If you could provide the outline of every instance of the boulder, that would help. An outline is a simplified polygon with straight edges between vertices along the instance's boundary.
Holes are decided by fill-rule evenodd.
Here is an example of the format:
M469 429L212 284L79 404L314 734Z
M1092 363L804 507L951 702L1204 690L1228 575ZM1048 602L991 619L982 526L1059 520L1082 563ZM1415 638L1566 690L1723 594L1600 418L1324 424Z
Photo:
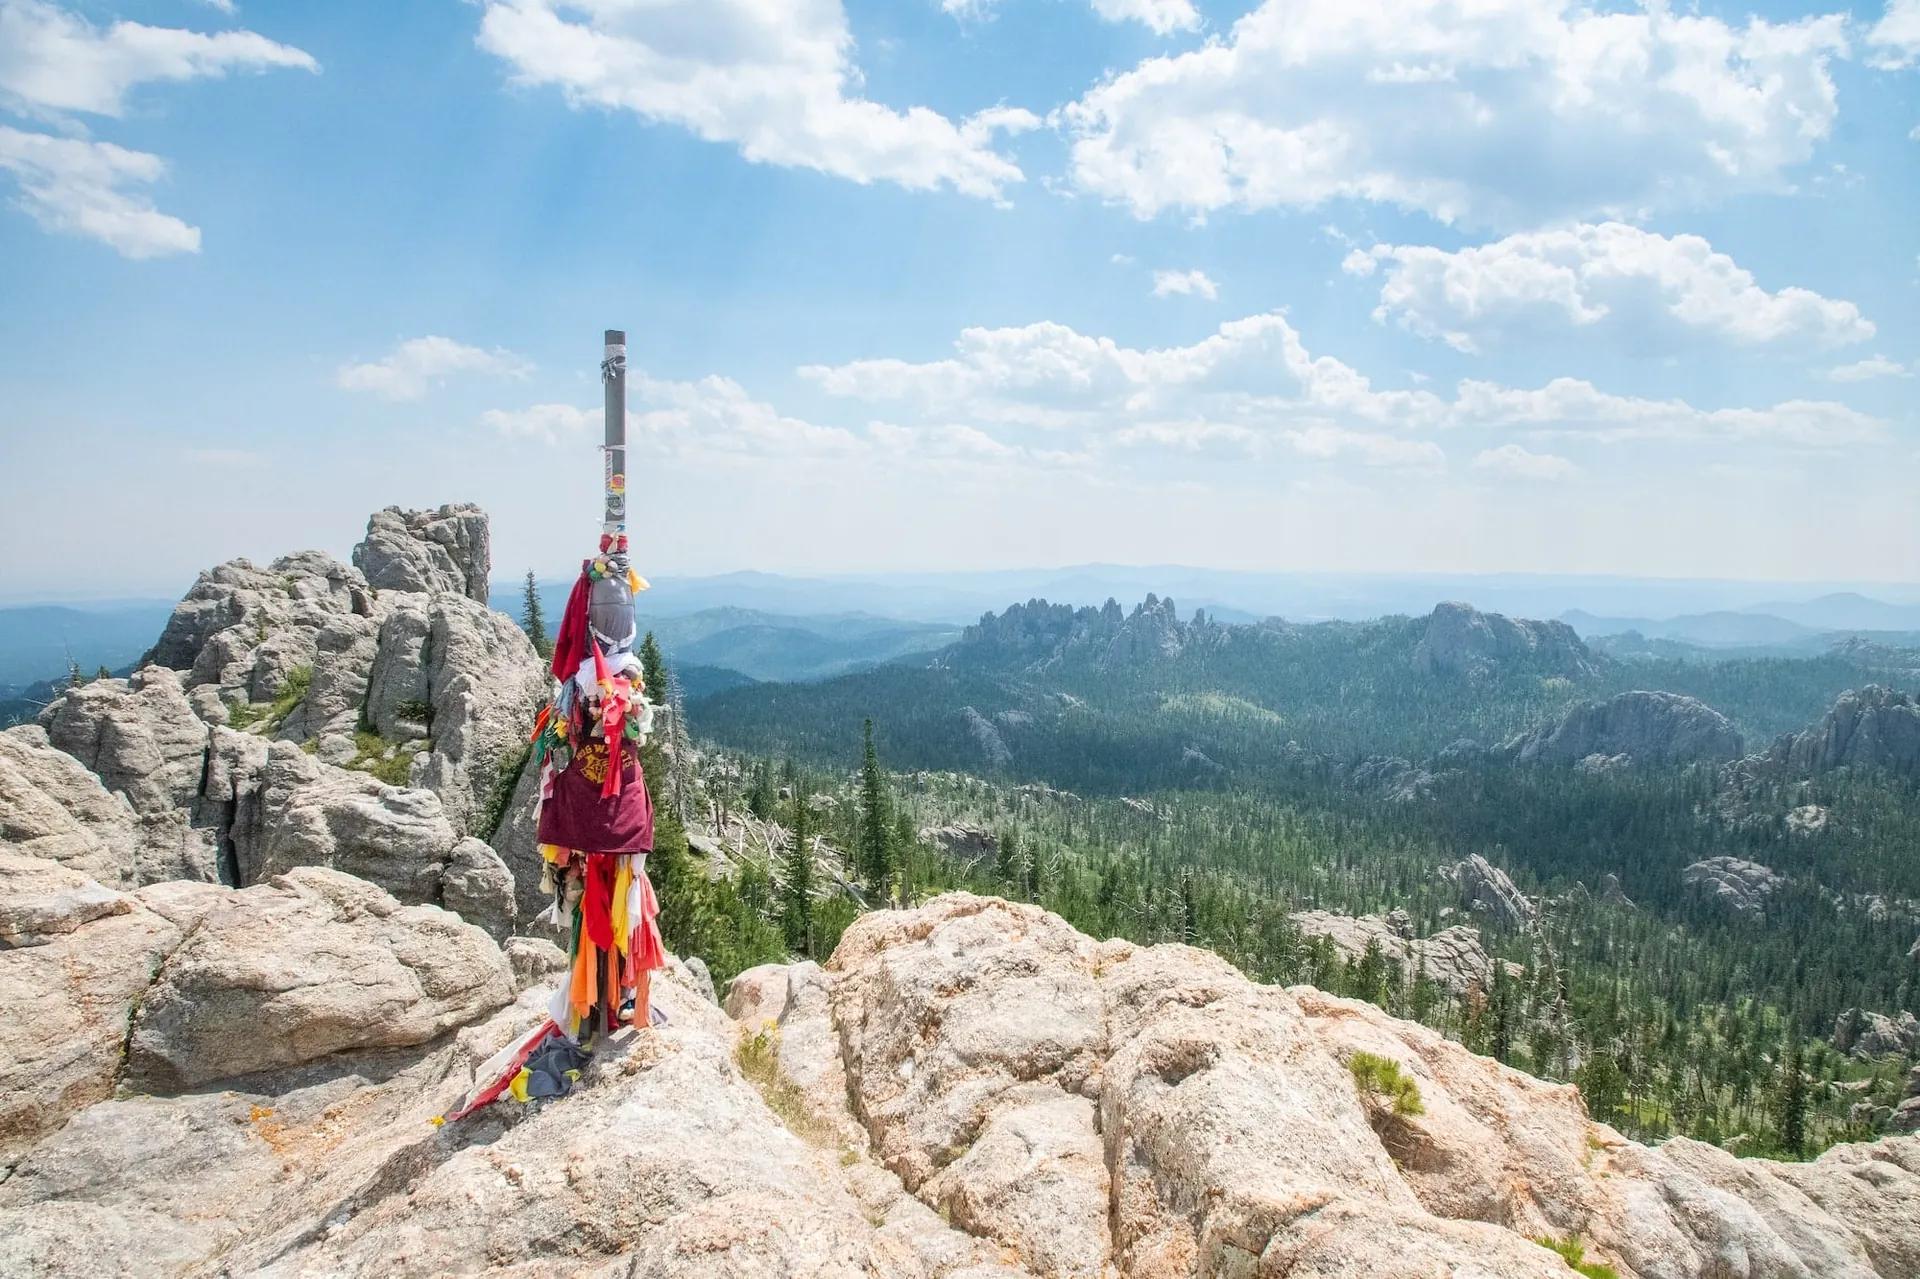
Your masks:
M528 733L553 684L524 632L510 619L456 594L406 595L384 600L376 650L368 675L365 720L387 741L429 740L432 748L416 766L412 780L438 793L456 830L484 838L496 832L481 828L496 784L512 787L516 779L502 775L526 758Z
M1920 1023L1911 1012L1903 1012L1896 1018L1858 1008L1850 1008L1837 1016L1830 1042L1837 1051L1863 1058L1912 1053L1920 1044Z
M75 870L52 861L0 850L0 949L42 945L78 930L82 925L110 915L127 913L131 908L127 899Z
M997 854L998 842L993 832L975 823L956 821L941 826L923 828L918 831L918 838L923 842L931 844L947 855L970 861L992 858Z
M0 849L56 862L111 888L132 887L138 882L139 833L135 815L124 797L110 794L80 762L50 744L45 730L34 724L0 731Z
M1293 913L1292 920L1305 937L1327 937L1344 960L1358 962L1376 941L1385 957L1400 966L1404 977L1410 980L1417 964L1437 983L1453 994L1461 994L1470 988L1486 989L1492 978L1492 963L1481 943L1478 931L1466 926L1452 926L1426 939L1412 938L1412 921L1399 910L1388 916L1348 916L1322 910Z
M451 592L485 605L489 597L490 539L488 516L473 504L452 504L430 511L403 510L396 506L377 512L369 519L366 539L353 549L352 560L374 590L431 594Z
M1520 928L1531 922L1537 911L1535 903L1518 890L1506 873L1493 865L1481 854L1473 854L1451 867L1449 872L1460 893L1463 904L1470 910L1484 915L1503 928Z
M185 688L212 686L226 704L268 702L280 695L292 670L317 661L316 636L340 615L372 615L373 599L362 573L320 552L308 551L282 557L263 570L240 558L205 571L174 611L147 661L182 673Z
M1435 607L1411 657L1413 668L1420 675L1483 678L1516 672L1573 678L1592 673L1596 666L1591 653L1573 629L1563 622L1515 619L1482 612L1463 602L1442 602Z
M1728 761L1740 755L1741 738L1724 715L1694 698L1664 692L1633 691L1571 709L1565 715L1507 743L1503 749L1524 765L1535 761L1575 765L1595 774L1618 770L1621 755L1632 761L1677 764Z
M1728 856L1717 856L1687 865L1682 872L1683 885L1697 887L1718 902L1737 912L1753 912L1763 909L1767 897L1783 879L1765 865Z
M42 711L39 720L52 746L70 755L98 777L103 788L123 797L136 815L138 837L134 878L139 884L173 879L218 880L220 876L218 839L198 818L196 802L207 757L209 730L190 704L176 671L149 665L125 680L105 679L64 691Z
M468 922L477 925L499 941L505 939L512 930L517 916L514 876L490 846L478 839L468 836L453 846L441 882L442 904Z
M129 1080L147 1091L168 1091L295 1066L337 1053L414 1046L483 1017L513 1001L516 987L508 962L485 932L434 906L402 906L376 886L333 870L304 866L256 887L221 893L169 957L139 1006L126 1044Z
M57 863L9 854L0 861L0 921L15 934L0 951L0 1085L0 1168L10 1164L39 1137L60 1127L73 1113L112 1095L119 1077L128 1021L166 955L179 943L187 924L146 907L140 898L111 892ZM210 886L180 885L184 891L220 892Z

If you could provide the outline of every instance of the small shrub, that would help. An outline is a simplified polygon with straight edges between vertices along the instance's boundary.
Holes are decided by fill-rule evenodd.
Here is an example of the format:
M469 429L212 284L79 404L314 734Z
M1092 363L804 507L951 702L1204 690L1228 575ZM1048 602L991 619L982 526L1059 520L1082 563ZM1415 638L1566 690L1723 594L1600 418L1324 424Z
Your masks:
M1584 1261L1584 1244L1576 1234L1563 1239L1556 1239L1551 1236L1538 1237L1535 1242L1561 1256L1570 1268L1588 1279L1617 1279L1617 1273L1612 1267L1598 1263L1588 1263Z
M1365 1052L1356 1052L1347 1063L1363 1098L1389 1105L1394 1114L1403 1117L1419 1116L1426 1112L1416 1082L1403 1072L1397 1063L1387 1058Z
M434 713L431 703L423 700L403 700L396 704L394 709L396 718L425 726L431 731Z
M530 743L523 743L501 759L477 830L483 840L491 841L504 821L523 772L531 756L532 748Z
M312 665L302 665L290 669L279 694L269 706L268 715L276 724L282 721L305 700L311 689L313 670Z
M364 772L390 785L403 786L409 782L413 755L395 750L390 759L387 753L393 746L375 733L361 731L354 734L356 756L344 766L349 769Z

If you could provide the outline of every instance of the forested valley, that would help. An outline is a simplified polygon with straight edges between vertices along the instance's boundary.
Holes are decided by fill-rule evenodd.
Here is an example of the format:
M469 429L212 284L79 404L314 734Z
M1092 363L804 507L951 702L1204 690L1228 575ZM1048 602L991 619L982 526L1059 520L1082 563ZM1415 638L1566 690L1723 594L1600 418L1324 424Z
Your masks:
M758 684L694 701L685 713L698 764L657 763L695 840L728 865L722 876L673 822L655 859L671 942L711 955L721 973L794 953L823 960L855 914L957 888L1038 902L1092 935L1208 946L1263 981L1309 984L1380 1004L1528 1072L1578 1083L1594 1115L1643 1140L1678 1133L1791 1158L1881 1130L1902 1098L1915 1051L1911 1011L1920 1000L1920 774L1918 652L1857 643L1809 660L1619 661L1595 654L1559 623L1518 622L1461 608L1361 624L1219 626L1152 599L1131 613L1029 604L986 619L941 654L815 684ZM1300 922L1311 911L1394 918L1409 939L1470 925L1493 961L1479 981L1449 984L1395 943L1342 948ZM1522 914L1475 905L1460 866L1477 855L1510 877ZM758 855L727 857L713 832L757 828Z

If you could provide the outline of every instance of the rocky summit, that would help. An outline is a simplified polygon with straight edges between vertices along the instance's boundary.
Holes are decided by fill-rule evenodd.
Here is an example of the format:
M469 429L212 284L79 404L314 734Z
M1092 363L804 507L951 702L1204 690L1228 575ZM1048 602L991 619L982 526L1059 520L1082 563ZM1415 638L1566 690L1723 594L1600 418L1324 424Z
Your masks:
M1575 1087L1543 1083L1365 1003L1254 983L1205 950L1093 940L1039 908L960 893L860 918L827 963L757 967L733 981L723 1010L678 962L657 990L669 1023L606 1044L570 1096L435 1123L470 1093L489 1059L542 1018L552 974L437 906L404 906L377 887L335 870L301 868L247 890L177 881L119 893L45 858L13 853L0 869L0 918L16 922L0 971L10 1016L0 1053L0 1274L54 1276L899 1276L905 1279L1336 1275L1552 1278L1573 1273L1542 1241L1580 1243L1587 1261L1638 1277L1910 1276L1920 1272L1920 1138L1840 1146L1805 1165L1745 1159L1682 1138L1648 1149L1591 1120ZM1380 1092L1378 1061L1412 1084L1414 1107Z

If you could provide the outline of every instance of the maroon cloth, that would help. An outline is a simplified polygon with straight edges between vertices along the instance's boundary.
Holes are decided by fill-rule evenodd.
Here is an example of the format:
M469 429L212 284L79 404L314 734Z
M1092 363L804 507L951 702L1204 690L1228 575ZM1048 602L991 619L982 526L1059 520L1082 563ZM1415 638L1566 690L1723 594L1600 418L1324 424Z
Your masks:
M567 769L554 775L552 792L541 808L537 833L538 842L591 853L629 853L652 852L654 840L654 815L635 744L626 742L622 750L622 789L616 797L603 798L601 793L608 768L604 743L594 742L574 756Z
M577 674L580 666L587 656L589 639L588 608L591 585L585 565L571 592L556 635L550 669L555 678L563 683Z

